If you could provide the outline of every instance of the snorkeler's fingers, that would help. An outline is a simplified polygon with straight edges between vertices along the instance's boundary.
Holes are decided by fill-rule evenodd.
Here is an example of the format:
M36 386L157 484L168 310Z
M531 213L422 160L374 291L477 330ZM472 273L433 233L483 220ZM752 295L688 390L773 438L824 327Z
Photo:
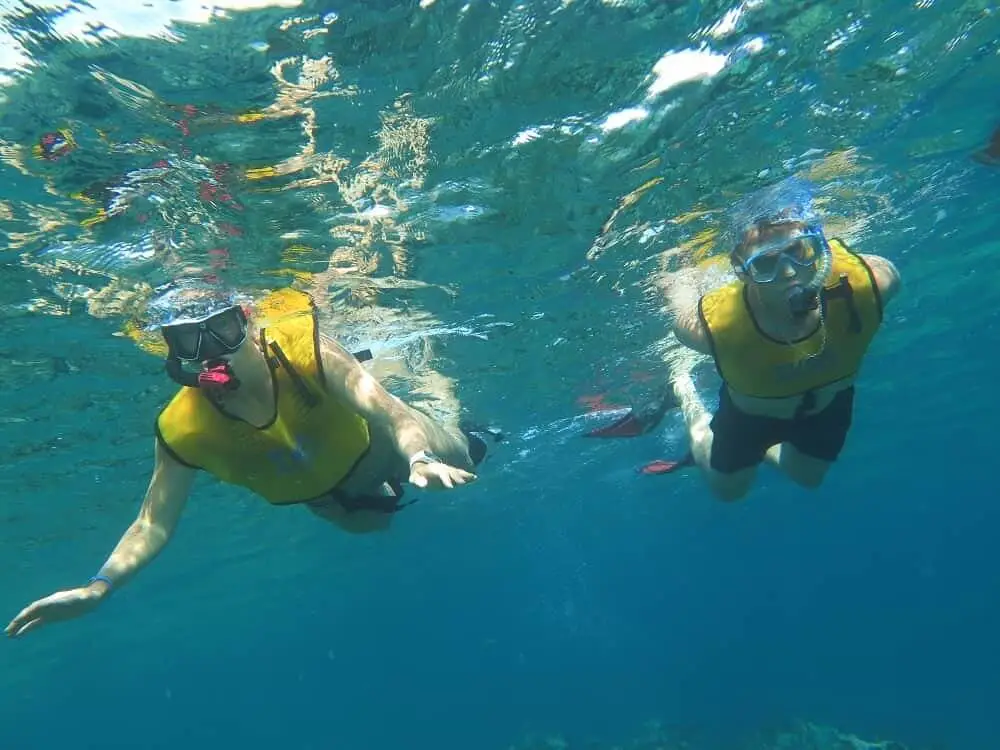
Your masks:
M32 609L31 605L23 610L11 620L5 629L5 634L12 637L18 633L27 621L31 619L28 613Z
M445 488L451 489L476 481L476 475L459 468L448 466L442 477Z
M12 637L16 638L22 636L28 632L37 629L43 625L45 621L41 618L36 618L29 621L13 634Z
M6 632L9 636L17 637L46 624L75 618L87 613L98 604L101 597L86 587L57 592L33 603L19 613L7 627Z
M458 486L473 482L477 479L476 475L467 471L453 467L450 467L450 478L452 482L452 486Z
M443 463L421 464L411 472L410 483L420 488L437 489L451 489L476 480L476 475L455 467Z
M417 486L428 489L434 489L451 488L451 481L448 475L449 473L447 465L436 463L418 465L415 469L414 473L420 478L421 483L415 483Z
M37 614L38 607L36 602L24 609L16 616L12 620L5 629L5 634L9 637L15 638L40 625L42 620Z

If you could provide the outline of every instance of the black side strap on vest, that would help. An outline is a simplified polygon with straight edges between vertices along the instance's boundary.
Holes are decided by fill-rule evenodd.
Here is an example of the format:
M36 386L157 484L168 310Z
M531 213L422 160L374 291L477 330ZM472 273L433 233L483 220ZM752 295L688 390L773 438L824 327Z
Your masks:
M291 378L298 393L308 406L312 408L318 405L319 399L291 363L277 342L272 341L268 344L274 356L273 361L285 369ZM352 354L360 362L370 361L373 357L370 349L364 349Z
M854 292L846 273L841 273L837 285L823 290L824 315L826 311L826 304L829 300L842 299L847 303L849 318L848 328L851 333L860 334L862 330L862 320L854 299Z
M273 341L268 344L274 355L274 358L279 365L285 369L291 379L299 395L311 409L319 404L319 399L315 393L311 390L305 381L290 362L280 346L280 345Z

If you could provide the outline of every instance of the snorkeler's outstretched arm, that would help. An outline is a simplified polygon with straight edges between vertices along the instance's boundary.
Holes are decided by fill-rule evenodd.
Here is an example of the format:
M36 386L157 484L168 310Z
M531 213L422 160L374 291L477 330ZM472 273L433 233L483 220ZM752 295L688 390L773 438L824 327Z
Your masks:
M173 534L188 499L195 471L173 459L157 440L155 450L155 464L153 474L138 516L129 527L95 578L85 586L58 592L33 603L20 612L8 625L5 631L8 636L17 637L46 624L75 618L91 611L114 589L118 588L159 553Z
M179 462L156 439L154 458L154 470L144 500L137 517L127 530L101 569L100 575L110 578L116 589L149 562L162 550L173 534L186 505L195 475L195 470ZM99 580L95 585L103 585Z
M465 469L473 469L466 446L424 414L406 404L400 399L387 391L358 361L353 355L332 339L320 334L320 349L326 385L329 391L349 405L370 424L378 427L392 435L399 457L410 464L409 482L417 487L433 489L449 489L475 480L475 475ZM422 456L426 453L441 455L442 460L429 460Z

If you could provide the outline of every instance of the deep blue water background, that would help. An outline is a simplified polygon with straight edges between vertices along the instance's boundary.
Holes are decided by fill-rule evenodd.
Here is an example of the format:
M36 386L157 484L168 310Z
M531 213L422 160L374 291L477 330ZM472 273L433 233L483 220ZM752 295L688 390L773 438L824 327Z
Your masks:
M920 358L875 357L866 371L851 445L824 490L807 496L769 475L746 503L729 506L711 502L693 478L639 478L616 470L647 457L648 448L626 441L606 450L599 464L575 465L573 443L544 448L530 475L483 482L462 498L417 506L387 538L345 538L304 518L269 510L242 521L228 491L204 486L171 549L134 586L87 620L8 646L6 674L21 670L4 701L3 725L11 747L209 747L220 742L247 747L503 746L530 732L549 731L580 739L622 737L648 718L697 729L726 742L760 726L801 717L872 736L986 749L994 737L998 684L995 530L1000 516L990 484L990 354L970 364L970 337L940 334L922 344L954 369L915 376L927 366ZM91 568L129 516L124 511L51 551L43 567L4 588L12 605L64 580L64 570ZM116 494L140 494L142 466L116 485ZM996 327L995 313L971 309L984 336Z
M866 163L856 183L895 208L875 213L858 249L893 258L905 281L862 374L852 438L822 490L804 493L767 470L749 499L729 506L711 500L695 476L643 477L634 467L683 448L678 420L669 417L660 433L631 441L582 441L579 396L625 387L636 369L659 381L665 373L648 351L667 325L657 308L633 290L643 274L627 263L653 252L624 237L592 275L576 274L595 234L624 192L646 176L588 164L569 135L515 152L508 142L519 129L575 111L576 100L519 99L515 85L497 95L506 108L454 100L455 114L435 124L441 157L427 189L448 179L469 179L468 196L503 215L483 229L451 228L415 247L422 278L459 286L463 293L434 312L451 327L482 311L511 322L511 332L450 342L442 366L460 382L464 404L507 432L473 488L429 499L404 512L387 536L349 537L295 509L275 509L202 478L175 539L155 564L90 617L0 645L0 748L207 748L504 750L532 735L563 735L575 748L593 740L623 744L651 720L699 737L698 746L736 748L754 731L801 719L923 748L994 750L1000 700L1000 570L994 545L1000 512L994 487L998 318L997 171L968 160L996 123L994 37L945 77L915 83L893 116L846 118L826 133L797 127L795 103L750 115L758 134L694 138L690 133L770 94L755 72L693 105L686 124L639 148L626 167L658 152L668 181L640 222L683 210L703 191L714 206L745 192L762 162L778 168L814 145L826 152L860 144ZM158 362L118 335L121 320L92 318L78 301L67 316L13 313L23 301L51 294L52 280L31 263L38 255L9 252L3 267L0 459L0 610L10 616L36 597L87 580L134 516L151 468L151 418L173 392ZM378 104L359 105L356 150L362 154L390 90L427 85L426 73L389 53L400 24L383 20L388 31L369 40L383 58L345 57L346 78L369 85ZM788 77L818 80L830 99L849 83L876 102L874 78L811 71L812 56L784 58ZM662 17L632 37L643 68L692 29L674 31ZM7 201L43 201L40 183L5 167ZM582 38L567 68L615 56ZM888 2L880 8L909 35L923 22ZM940 2L934 23L961 31L968 17ZM509 50L519 34L490 28L482 5L481 34ZM592 93L608 109L628 102L632 90ZM883 52L874 44L851 50L851 70ZM558 192L546 181L572 178L579 192ZM477 193L474 178L496 183L498 197ZM347 4L339 10L345 22L367 10ZM68 371L47 366L53 356L73 364ZM424 108L450 112L444 95ZM620 295L601 274L625 283Z

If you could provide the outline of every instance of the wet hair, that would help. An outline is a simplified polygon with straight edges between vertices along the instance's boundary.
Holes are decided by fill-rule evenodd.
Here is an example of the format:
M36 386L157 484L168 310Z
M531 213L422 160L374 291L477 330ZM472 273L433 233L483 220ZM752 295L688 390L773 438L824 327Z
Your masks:
M726 224L722 231L724 240L731 249L730 258L734 263L739 261L749 241L768 229L791 224L808 225L818 223L819 219L813 205L813 184L799 177L793 176L748 195L736 202L726 213Z
M243 301L232 291L189 282L175 282L157 290L146 311L147 329L157 329L165 325L184 320L194 320L206 317Z

